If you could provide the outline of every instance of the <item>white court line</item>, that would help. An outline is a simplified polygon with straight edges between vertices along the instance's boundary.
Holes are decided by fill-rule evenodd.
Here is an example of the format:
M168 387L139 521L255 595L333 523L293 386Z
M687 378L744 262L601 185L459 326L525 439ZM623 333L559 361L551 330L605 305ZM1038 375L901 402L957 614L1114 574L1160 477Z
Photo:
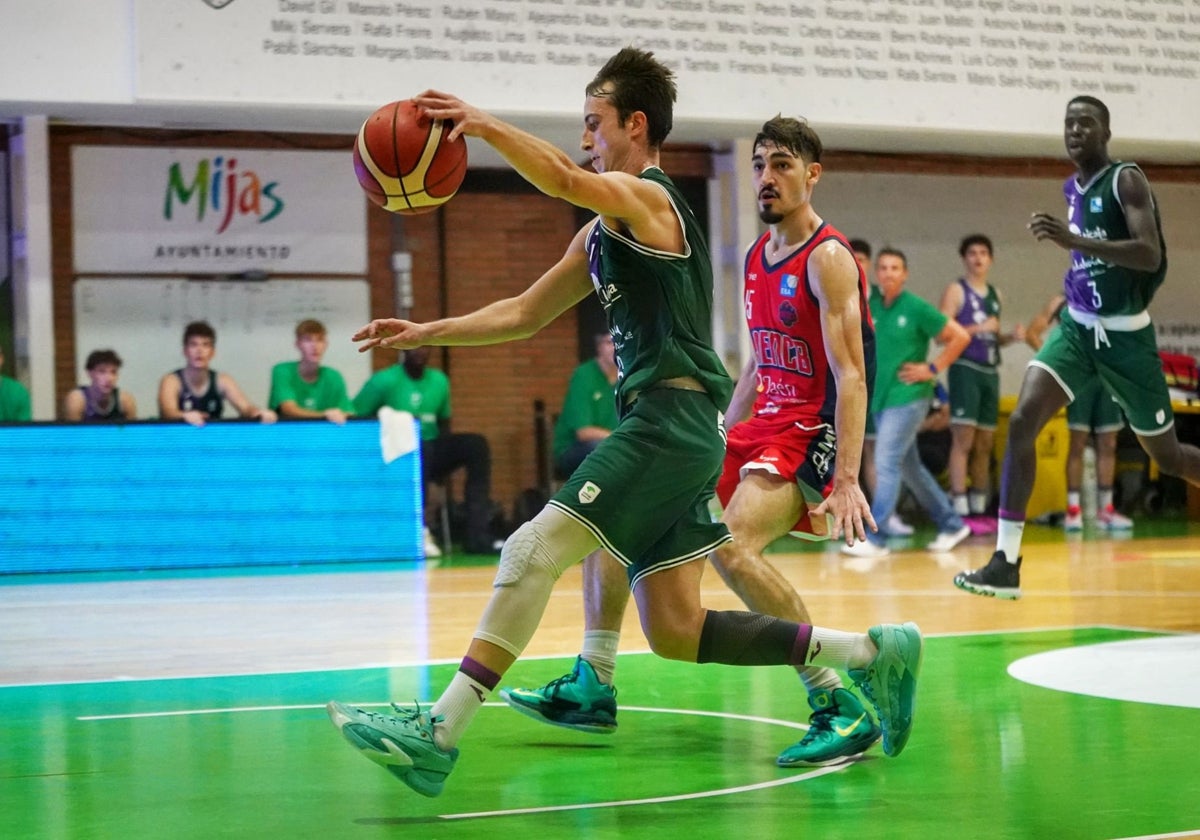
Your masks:
M293 710L324 709L325 704L297 704L290 705L254 706L193 709L99 715L77 716L77 721L95 721L205 715ZM621 711L688 715L702 717L712 717L781 726L794 729L807 730L807 724L729 712L634 706L621 705ZM370 702L366 703L346 703L346 705L362 708L375 707L390 707L389 703ZM506 702L484 702L485 707L508 708ZM433 706L431 701L417 701L423 706Z
M736 787L691 793L631 800L616 800L612 801L491 811L471 812L438 815L438 819L447 820L475 819L504 816L536 814L567 811L635 806L649 804L657 804L715 797L772 788L816 778L846 768L848 764L823 767L812 771L770 781Z
M131 683L159 681L248 678L262 676L278 676L370 670L426 667L457 664L461 662L460 656L446 658L374 661L347 665L313 666L296 669L231 672L198 672L190 674L181 674L146 676L114 676L84 679L12 683L0 683L0 689L71 685L91 685L113 683ZM1161 635L1188 635L1195 631L1137 627L1105 623L1093 623L1082 625L1052 625L1021 628L923 633L924 638L963 638L979 636L1002 636L1049 632L1103 629ZM570 659L573 654L561 653L521 655L520 662L562 659ZM618 657L652 655L652 651L646 648L620 651Z
M740 786L680 794L634 799L582 803L436 815L441 820L459 820L608 808L629 807L651 804L659 804L732 795L777 787L817 778L848 767L852 761L772 780ZM234 707L221 709L198 709L85 716L76 717L80 721L102 721L288 710L311 709L325 709L321 704ZM763 717L726 712L634 706L622 706L620 711L686 715L702 717L714 717L779 726L800 730L808 730L806 724ZM484 706L507 708L507 703L489 702ZM348 704L359 706L386 706L390 704L371 703L367 704Z

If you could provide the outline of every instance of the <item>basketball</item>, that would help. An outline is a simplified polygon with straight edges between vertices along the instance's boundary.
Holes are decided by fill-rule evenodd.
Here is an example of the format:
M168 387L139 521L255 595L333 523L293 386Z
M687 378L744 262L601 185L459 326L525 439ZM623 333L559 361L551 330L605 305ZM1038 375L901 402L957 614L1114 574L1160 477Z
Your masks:
M353 150L353 163L358 181L372 202L391 212L406 214L418 214L432 211L453 197L464 179L467 168L467 152L465 140L461 137L451 142L446 139L452 125L422 116L413 100L401 100L384 105L368 117L359 130Z

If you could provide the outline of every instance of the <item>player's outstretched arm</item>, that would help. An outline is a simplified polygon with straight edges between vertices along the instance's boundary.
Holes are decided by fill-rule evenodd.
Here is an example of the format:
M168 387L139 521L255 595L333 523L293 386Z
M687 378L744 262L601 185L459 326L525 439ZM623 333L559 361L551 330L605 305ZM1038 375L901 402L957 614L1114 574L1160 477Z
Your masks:
M618 220L641 242L648 246L677 253L681 251L681 233L669 201L661 188L627 172L617 171L598 173L580 167L567 154L551 143L464 102L450 94L429 89L413 99L429 117L453 122L449 140L463 134L478 137L492 146L520 175L545 194L590 210L607 219ZM646 130L644 113L636 112L627 119L631 139ZM585 128L592 117L585 115Z
M859 475L868 403L868 387L862 335L863 314L861 310L858 271L853 257L847 249L835 242L827 242L815 250L809 264L812 269L810 284L820 306L822 331L825 349L837 387L837 401L835 409L835 429L837 437L836 469L831 493L816 510L817 514L829 513L833 518L833 539L844 537L849 544L866 538L866 528L877 531L869 505L859 483Z
M352 338L363 352L378 347L405 349L426 345L443 346L473 346L499 343L530 337L593 291L584 244L589 225L578 232L560 260L520 295L496 301L468 314L422 323L399 319L377 319L362 327Z

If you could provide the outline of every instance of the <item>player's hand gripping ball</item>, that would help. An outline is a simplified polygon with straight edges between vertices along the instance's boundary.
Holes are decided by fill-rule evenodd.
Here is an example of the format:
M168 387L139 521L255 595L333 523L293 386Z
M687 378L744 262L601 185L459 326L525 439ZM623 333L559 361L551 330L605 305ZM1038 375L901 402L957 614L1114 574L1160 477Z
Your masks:
M356 176L371 201L389 211L404 214L418 214L432 211L455 195L467 172L467 152L465 140L461 136L451 143L445 138L453 125L423 116L411 99L390 103L376 110L363 124L358 133L353 150L353 159Z

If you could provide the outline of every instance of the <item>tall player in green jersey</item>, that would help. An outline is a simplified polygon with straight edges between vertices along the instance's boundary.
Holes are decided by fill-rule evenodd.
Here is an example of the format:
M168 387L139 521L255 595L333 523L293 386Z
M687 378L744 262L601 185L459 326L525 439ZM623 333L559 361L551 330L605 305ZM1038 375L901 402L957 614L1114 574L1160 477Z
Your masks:
M672 71L645 51L626 47L609 60L586 89L581 145L596 172L583 171L560 149L449 95L430 90L414 99L427 116L452 122L451 139L463 133L486 141L535 187L597 214L574 237L562 258L523 293L461 316L421 324L395 319L374 320L355 336L363 348L497 343L530 336L594 290L604 305L618 360L619 423L540 513L519 528L504 544L491 597L457 673L431 709L397 707L396 714L381 714L330 702L329 715L347 742L422 795L437 796L458 759L457 742L485 700L531 639L559 575L602 545L625 567L651 649L669 659L747 665L793 665L807 662L847 670L878 708L886 753L899 753L908 737L923 641L915 625L880 625L858 635L746 612L705 610L700 603L700 584L707 553L731 539L725 525L712 521L707 509L724 456L722 419L733 385L711 346L712 272L703 232L675 185L658 167L660 148L672 125L675 88ZM818 510L833 514L835 528L843 527L848 515L834 504Z
M996 552L985 567L955 576L955 586L976 594L1012 599L1019 598L1020 547L1026 508L1036 476L1035 437L1057 411L1074 400L1075 393L1097 379L1111 392L1125 413L1143 448L1164 472L1200 486L1200 449L1178 442L1169 394L1147 306L1166 274L1167 258L1158 209L1146 177L1136 164L1111 160L1106 147L1111 136L1109 112L1103 102L1090 96L1077 96L1067 104L1064 126L1065 149L1078 171L1063 184L1069 213L1066 220L1036 212L1027 226L1037 241L1050 241L1070 252L1070 264L1063 283L1067 303L1058 328L1028 366L1010 425L1004 459Z

